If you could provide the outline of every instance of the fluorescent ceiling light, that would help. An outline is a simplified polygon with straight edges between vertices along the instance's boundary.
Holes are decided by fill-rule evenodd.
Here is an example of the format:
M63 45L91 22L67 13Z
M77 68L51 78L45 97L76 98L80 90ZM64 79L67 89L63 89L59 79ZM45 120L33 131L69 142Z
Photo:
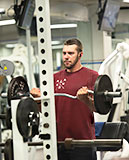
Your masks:
M55 46L52 46L52 49L62 49L63 47L63 45L59 45Z
M0 8L0 14L5 14L5 9L4 8Z
M59 41L52 41L52 45L58 45L62 42Z
M51 25L50 28L52 29L65 28L76 28L77 26L77 24L53 24L55 25Z
M6 44L6 48L14 48L16 45L17 44Z
M123 0L123 2L129 3L129 0Z
M17 22L13 19L9 20L4 20L0 21L0 26L6 25L15 24Z

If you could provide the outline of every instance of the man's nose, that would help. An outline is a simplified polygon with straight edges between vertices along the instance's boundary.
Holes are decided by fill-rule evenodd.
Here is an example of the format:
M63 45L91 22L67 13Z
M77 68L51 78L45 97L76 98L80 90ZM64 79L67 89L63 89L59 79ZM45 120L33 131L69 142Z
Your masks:
M66 52L64 56L65 58L69 58L69 53Z

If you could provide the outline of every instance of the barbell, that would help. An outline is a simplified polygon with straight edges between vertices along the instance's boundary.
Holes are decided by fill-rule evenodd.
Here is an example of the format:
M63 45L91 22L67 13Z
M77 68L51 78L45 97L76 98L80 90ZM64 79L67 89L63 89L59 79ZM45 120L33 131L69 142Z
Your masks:
M65 141L58 141L57 143L58 145L62 145L67 149L73 149L75 147L97 147L97 151L105 151L105 147L106 149L108 146L108 151L116 151L121 148L122 148L123 143L123 139L100 139L84 140L75 140L71 138L66 138ZM0 141L0 147L3 147L4 157L5 160L12 160L14 159L13 148L13 139L7 139L5 143L1 143ZM38 141L40 142L27 142L28 146L42 146L43 148L44 144L43 141ZM100 147L102 148L99 148Z
M94 91L90 90L88 90L88 94L89 93L94 95L94 104L97 112L101 114L107 114L110 110L112 107L113 98L117 97L121 97L122 96L122 92L117 92L119 91L113 92L113 88L111 80L109 76L107 75L99 75L95 82L94 89ZM16 99L18 99L22 97L29 97L30 95L29 87L25 78L21 76L17 76L19 77L12 78L12 79L9 84L8 89L8 90L7 94L3 93L2 92L1 97L7 97L9 106L11 106L11 100ZM63 93L54 93L55 96L63 96L71 98L76 100L77 98L78 97L69 94ZM37 98L34 98L34 100L41 100L41 97Z
M101 114L107 114L110 110L112 106L113 98L117 97L121 97L122 96L122 92L113 92L113 88L111 80L108 75L99 75L95 82L94 89L94 91L90 90L88 90L88 94L89 93L94 95L94 104L97 112ZM58 96L65 96L73 99L77 99L77 96L73 96L65 93L56 93L53 95Z
M123 139L117 138L119 139L100 139L84 140L76 140L72 138L67 138L63 141L58 141L57 143L60 145L64 145L66 149L69 149L75 147L75 146L80 147L104 147L102 148L109 147L114 147L112 148L117 147L117 148L119 147L121 148L123 144ZM33 142L29 142L31 141L27 142L28 144L28 146L43 146L43 141ZM0 142L0 147L6 147L6 143L4 143ZM13 140L12 139L9 139L5 142L9 142Z

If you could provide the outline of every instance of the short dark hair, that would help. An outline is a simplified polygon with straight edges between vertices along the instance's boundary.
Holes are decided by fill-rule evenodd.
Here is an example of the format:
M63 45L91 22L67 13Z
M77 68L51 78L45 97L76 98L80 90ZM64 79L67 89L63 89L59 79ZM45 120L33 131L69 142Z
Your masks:
M83 50L83 49L81 41L75 38L71 39L69 39L64 42L64 45L75 45L73 44L77 45L77 51L80 52Z

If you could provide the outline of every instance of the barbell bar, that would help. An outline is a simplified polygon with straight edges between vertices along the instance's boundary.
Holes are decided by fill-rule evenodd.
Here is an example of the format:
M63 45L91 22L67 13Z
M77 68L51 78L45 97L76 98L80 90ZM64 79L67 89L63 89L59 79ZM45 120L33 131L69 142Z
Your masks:
M66 141L58 141L57 143L58 145L62 145L67 149L74 149L72 148L76 146L79 147L97 147L97 149L98 151L100 146L101 147L101 151L105 151L105 147L107 148L108 146L108 151L112 151L112 147L115 151L117 150L121 148L122 148L123 140L124 139L101 139L85 140L76 140L67 138L67 139L64 140ZM3 147L4 157L5 160L12 160L14 159L13 154L13 139L7 139L5 143L1 143L0 141L0 147ZM44 147L44 145L43 141L39 141L41 142L27 142L28 144L28 146L40 146Z
M66 138L65 141L59 141L56 143L63 145L68 149L69 148L71 148L75 146L82 147L122 147L123 143L123 139L100 139L84 140L75 140L71 138ZM41 142L27 142L28 144L28 146L43 146L43 141L39 141ZM0 142L0 147L3 147L7 144L5 143ZM8 139L11 140L13 139Z
M89 93L94 95L94 101L95 107L97 112L101 114L107 114L109 112L112 107L113 98L117 97L121 97L122 96L122 92L113 92L113 88L111 80L109 77L110 76L104 75L99 75L95 82L94 89L94 91L90 90L88 90L88 94ZM75 96L65 93L54 93L55 96L63 96L68 97L73 99L77 99L77 96ZM35 98L35 100L41 100L42 98L38 97L40 98Z
M68 97L73 99L77 99L77 96L73 96L69 94L63 93L54 93L54 96L63 96ZM1 93L0 96L2 98L7 98L8 94L7 96L7 93ZM38 97L36 98L32 98L35 100L42 100L44 98ZM29 94L29 93L28 92L28 94Z
M122 96L122 92L110 92L106 91L104 92L100 92L97 94L102 95L103 94L108 97L121 97ZM61 93L54 93L54 96L63 96L74 99L77 99L77 96L69 95L71 94ZM87 92L94 95L94 91L90 90L86 90L89 91ZM36 99L35 98L35 100L36 100Z
M103 147L101 148L110 147L117 147L119 148L120 146L120 149L123 143L123 140L121 139L100 139L84 140L77 140L70 138L66 138L65 141L58 141L58 144L64 144L65 148L68 149L75 147L75 146L80 147Z
M94 89L94 91L90 90L88 90L88 94L89 93L94 95L94 101L95 107L97 112L101 114L107 114L110 110L112 107L113 98L117 97L121 97L122 96L122 92L113 92L113 88L111 80L108 75L99 75L95 82ZM30 96L30 93L29 88L27 82L24 77L20 76L14 78L10 81L8 89L8 93L7 94L3 93L1 93L1 97L5 97L7 96L9 106L11 106L11 100L16 99L18 99L25 96ZM66 93L54 93L55 96L65 96L73 99L77 99L77 97ZM34 100L40 100L44 98L42 97L38 97L40 98L34 98Z
M101 95L104 94L105 96L114 97L121 97L122 96L122 92L112 92L104 91L106 92L97 93ZM65 93L54 93L54 96L63 96L74 99L77 99L77 96L75 96ZM2 98L7 98L7 93L1 93L0 96ZM40 100L44 98L36 97L38 98L32 98L35 100ZM90 90L88 90L88 93L93 94L94 94L94 91Z
M105 96L112 97L121 97L122 96L122 92L110 92L107 91L103 92L97 93L101 95L104 94ZM74 99L77 99L77 96L75 96L65 93L54 93L54 96L63 96ZM2 98L7 98L7 93L1 93L0 96ZM86 90L89 92L87 93L94 94L94 91L90 90ZM34 98L34 100L40 100L43 98Z

